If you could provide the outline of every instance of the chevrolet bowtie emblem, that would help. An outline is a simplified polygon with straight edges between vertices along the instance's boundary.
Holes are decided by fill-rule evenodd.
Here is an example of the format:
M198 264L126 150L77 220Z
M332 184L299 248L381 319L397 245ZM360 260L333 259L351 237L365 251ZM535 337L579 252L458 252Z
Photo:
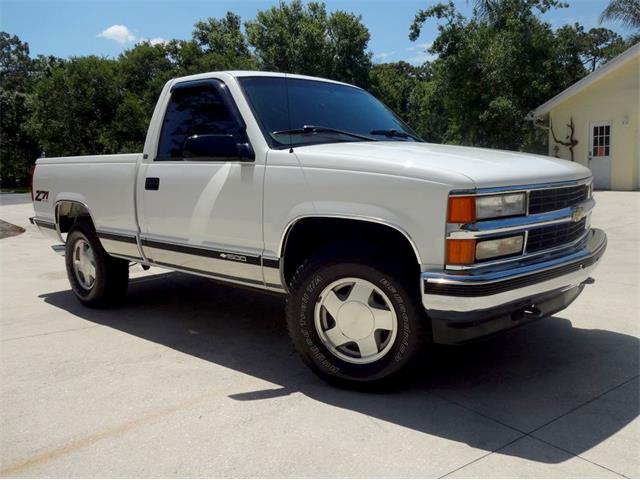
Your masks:
M586 215L586 213L582 207L575 207L572 213L572 219L574 222L578 222L583 219Z

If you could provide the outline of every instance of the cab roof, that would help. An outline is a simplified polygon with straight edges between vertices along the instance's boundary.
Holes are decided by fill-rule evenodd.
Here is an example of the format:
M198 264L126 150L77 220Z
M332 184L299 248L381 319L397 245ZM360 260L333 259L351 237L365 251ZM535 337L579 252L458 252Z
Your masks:
M285 77L293 79L300 79L318 81L354 87L354 85L325 78L278 72L243 70L229 70L227 71L217 71L198 74L174 78L172 81L173 84L185 81L202 80L209 78L219 78L220 76L227 75L234 78L249 77Z

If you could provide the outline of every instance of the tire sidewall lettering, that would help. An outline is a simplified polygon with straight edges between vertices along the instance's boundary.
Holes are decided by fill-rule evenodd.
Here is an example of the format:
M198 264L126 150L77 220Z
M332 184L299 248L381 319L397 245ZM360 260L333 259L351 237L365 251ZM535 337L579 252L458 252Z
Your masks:
M394 285L394 281L384 276L376 278L368 278L385 292L390 299L398 320L398 333L392 350L384 357L374 363L362 365L352 364L347 364L332 355L320 341L313 317L316 303L322 289L327 285L345 275L329 274L325 271L314 273L304 286L299 298L299 307L297 319L297 326L306 350L311 362L318 368L332 374L342 373L347 376L358 376L358 372L363 373L370 370L385 369L384 365L399 364L403 362L407 354L411 350L411 323L405 297L401 291Z
M314 292L323 281L323 277L315 274L306 287L304 292L301 296L300 307L298 322L299 329L310 354L318 365L330 372L335 374L341 371L339 367L331 363L328 357L323 353L322 348L313 340L317 335L315 331L315 327L312 320L313 310L317 296ZM308 326L311 322L311 327Z

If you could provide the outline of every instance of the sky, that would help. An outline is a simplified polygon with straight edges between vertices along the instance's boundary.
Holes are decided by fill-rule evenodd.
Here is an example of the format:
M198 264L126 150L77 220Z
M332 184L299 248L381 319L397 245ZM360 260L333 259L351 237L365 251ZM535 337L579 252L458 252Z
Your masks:
M170 39L190 39L195 21L209 17L220 17L230 10L240 15L243 21L253 19L257 11L278 3L271 0L110 0L0 0L0 30L17 35L29 44L32 55L44 54L65 57L94 54L100 56L115 57L139 41L161 42ZM359 14L371 33L370 49L375 62L404 60L419 65L429 58L426 49L437 35L436 23L432 21L427 23L420 38L415 43L408 40L409 27L417 10L439 2L431 0L325 0L328 10L343 10ZM588 28L598 26L598 17L609 0L570 0L570 7L546 13L544 18L555 27L568 23L579 22ZM456 5L466 15L471 13L471 1L456 0ZM623 34L629 33L613 25L605 25Z

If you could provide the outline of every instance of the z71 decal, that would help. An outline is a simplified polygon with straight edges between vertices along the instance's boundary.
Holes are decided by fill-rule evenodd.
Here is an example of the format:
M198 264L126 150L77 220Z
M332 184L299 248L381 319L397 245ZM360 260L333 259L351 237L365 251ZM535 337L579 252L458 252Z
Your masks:
M50 191L46 191L38 190L35 192L34 201L42 202L40 201L48 202L49 192Z

